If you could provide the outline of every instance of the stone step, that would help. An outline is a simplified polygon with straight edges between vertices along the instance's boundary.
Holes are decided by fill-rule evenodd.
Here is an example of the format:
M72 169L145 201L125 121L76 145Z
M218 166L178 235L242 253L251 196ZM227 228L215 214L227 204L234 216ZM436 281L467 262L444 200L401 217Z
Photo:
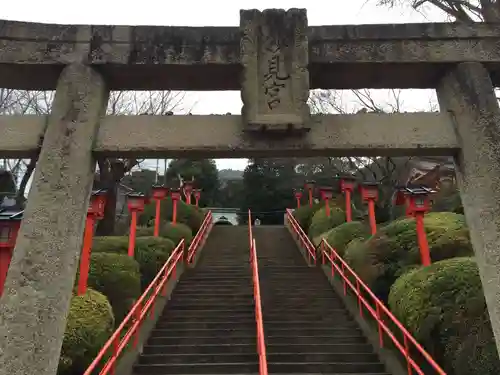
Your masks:
M216 300L212 301L202 300L182 300L180 299L175 301L169 301L168 306L169 309L175 309L179 308L183 309L202 310L208 310L221 308L226 307L230 307L236 310L243 310L246 308L254 308L254 303L253 299L247 299L239 301L227 300Z
M139 364L173 364L196 363L234 363L251 362L255 360L257 355L255 352L251 353L230 353L221 351L218 353L199 353L173 354L169 353L153 354L145 354L140 357ZM333 362L337 364L350 364L354 363L363 364L372 364L378 360L377 354L371 353L268 353L267 358L267 362L284 363L293 362L316 363L326 363Z
M218 344L190 345L145 345L143 352L146 354L160 354L164 353L171 354L180 354L199 353L203 354L224 353L255 353L255 343L243 344L239 343L227 344L223 344L219 342ZM311 344L307 345L297 344L276 344L272 345L266 344L266 352L270 354L277 353L328 353L339 354L346 353L373 354L373 350L370 344Z
M256 326L252 325L247 327L241 326L238 324L233 324L233 326L228 326L217 329L189 328L190 327L176 328L170 328L166 329L160 328L155 328L152 332L151 337L167 337L171 336L174 337L207 337L211 336L218 337L220 340L224 341L226 337L237 336L250 336L256 333Z
M222 343L230 345L246 344L253 345L256 349L256 333L249 333L238 336L237 335L231 336L224 336L223 339L218 336L201 336L196 337L174 336L161 336L152 334L148 340L147 345L192 345L196 346L203 345L212 345L216 346ZM286 338L285 342L290 340Z
M188 295L177 293L176 295L175 292L169 302L174 305L178 303L187 302L192 302L190 303L199 302L205 303L215 301L235 303L244 303L247 301L253 301L254 297L253 294L246 293L218 294L194 294Z
M154 374L160 375L173 374L241 374L258 373L259 364L257 358L254 362L234 363L194 363L172 364L160 364L154 365L150 364L134 365L134 373L147 375ZM385 374L385 370L383 365L377 362L371 363L360 363L310 362L288 362L284 363L274 362L268 362L268 369L269 373L280 374L289 374L294 373L309 374L313 373L352 374L364 375L373 374Z
M158 322L158 327L165 324L169 324L171 322L191 322L195 321L199 323L206 322L221 322L234 321L238 322L245 321L250 321L255 322L255 314L250 312L246 313L236 314L232 312L222 315L215 313L208 315L204 312L198 312L198 314L191 314L187 315L181 312L176 314L171 313L162 315Z
M181 321L163 320L158 322L155 329L160 330L192 329L203 330L221 330L230 329L233 327L238 327L238 329L256 329L256 322L254 318L252 318L243 320L241 319L229 321L230 320L220 321L199 321L192 319Z

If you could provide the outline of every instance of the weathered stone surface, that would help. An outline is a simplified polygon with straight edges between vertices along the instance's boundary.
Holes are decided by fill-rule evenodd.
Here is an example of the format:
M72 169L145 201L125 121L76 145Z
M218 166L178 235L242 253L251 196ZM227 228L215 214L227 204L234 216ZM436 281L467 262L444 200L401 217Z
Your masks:
M191 27L58 25L4 21L0 21L0 87L32 89L54 89L63 65L75 61L98 65L112 89L152 89L237 90L241 87L240 36L239 27ZM492 75L493 82L500 86L500 30L495 25L487 24L462 25L447 23L430 24L316 26L308 28L310 87L315 88L413 88L434 88L446 65L466 61L484 62Z
M291 9L287 11L280 9L269 9L264 11L254 10L244 10L240 12L241 46L240 61L243 67L243 74L241 94L243 103L242 114L247 130L255 130L280 131L301 129L309 126L309 108L307 104L309 93L308 52L307 33L307 15L305 9Z
M456 159L456 170L465 214L483 286L490 317L498 348L500 352L500 154L500 109L493 90L492 82L485 67L477 63L464 63L459 65L445 76L437 90L439 100L442 111L448 111L454 120L457 134L462 148Z
M58 83L52 112L48 120L47 128L28 201L0 304L0 375L52 375L56 374L70 300L79 256L81 249L85 218L96 165L91 153L100 117L104 112L107 101L107 91L103 79L90 67L79 64L71 64L64 69Z
M271 140L243 132L243 121L241 116L212 115L178 116L106 116L101 122L93 151L100 156L108 156L119 157L208 158L312 156L324 156L437 155L453 155L458 149L458 141L449 116L445 113L405 113L403 114L374 114L328 115L312 116L313 124L310 131L303 137L277 137ZM27 157L36 152L38 136L43 133L46 121L46 116L0 116L0 157Z

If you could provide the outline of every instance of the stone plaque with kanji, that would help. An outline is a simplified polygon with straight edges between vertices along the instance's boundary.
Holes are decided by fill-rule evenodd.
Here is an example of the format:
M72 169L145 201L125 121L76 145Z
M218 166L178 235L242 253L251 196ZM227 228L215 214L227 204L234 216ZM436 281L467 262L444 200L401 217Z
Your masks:
M243 66L243 77L241 94L243 103L242 114L247 130L264 130L268 131L299 130L308 129L310 114L307 102L309 94L308 53L307 24L307 15L305 9L291 9L287 11L280 9L260 10L241 10L240 15L240 28L242 33L241 46L241 62Z

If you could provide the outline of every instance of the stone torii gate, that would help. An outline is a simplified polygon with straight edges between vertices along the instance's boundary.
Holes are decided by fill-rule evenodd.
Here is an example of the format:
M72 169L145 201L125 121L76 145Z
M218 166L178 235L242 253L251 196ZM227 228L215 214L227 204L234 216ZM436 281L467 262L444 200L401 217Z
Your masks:
M97 157L228 157L346 155L449 155L455 157L462 198L497 343L500 349L500 112L492 87L500 85L500 29L498 24L417 24L308 27L305 10L241 10L240 27L174 27L50 25L0 21L0 87L23 89L57 89L52 111L49 116L0 116L0 157L30 157L39 153L39 159L20 232L0 305L0 375L55 375L82 239L84 221ZM104 116L109 90L139 90L241 90L244 105L241 116ZM441 108L441 113L371 114L310 116L306 102L309 88L340 89L377 88L436 88Z

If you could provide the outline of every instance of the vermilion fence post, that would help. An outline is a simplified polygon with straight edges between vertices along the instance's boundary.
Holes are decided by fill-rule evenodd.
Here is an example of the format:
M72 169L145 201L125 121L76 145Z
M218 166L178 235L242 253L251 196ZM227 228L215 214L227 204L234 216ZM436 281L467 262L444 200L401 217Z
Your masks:
M82 295L86 293L87 289L91 253L95 221L103 218L106 201L106 190L97 190L92 193L87 213L85 229L84 230L83 246L80 258L79 273L79 277L77 289L77 294Z
M152 188L152 194L155 201L155 216L154 233L154 237L158 237L160 232L161 212L161 201L165 199L168 195L168 188L162 185L154 185Z
M180 190L178 189L173 189L171 190L172 208L172 223L174 226L177 222L177 209L178 201L179 201L181 197Z
M135 249L136 235L137 223L137 219L138 213L143 211L147 200L147 197L142 194L133 193L127 195L127 203L129 211L131 215L131 220L129 234L129 241L128 254L130 257L134 257Z
M306 180L305 188L308 192L309 202L309 206L312 207L313 203L313 192L315 184L315 181L311 180L307 181Z

